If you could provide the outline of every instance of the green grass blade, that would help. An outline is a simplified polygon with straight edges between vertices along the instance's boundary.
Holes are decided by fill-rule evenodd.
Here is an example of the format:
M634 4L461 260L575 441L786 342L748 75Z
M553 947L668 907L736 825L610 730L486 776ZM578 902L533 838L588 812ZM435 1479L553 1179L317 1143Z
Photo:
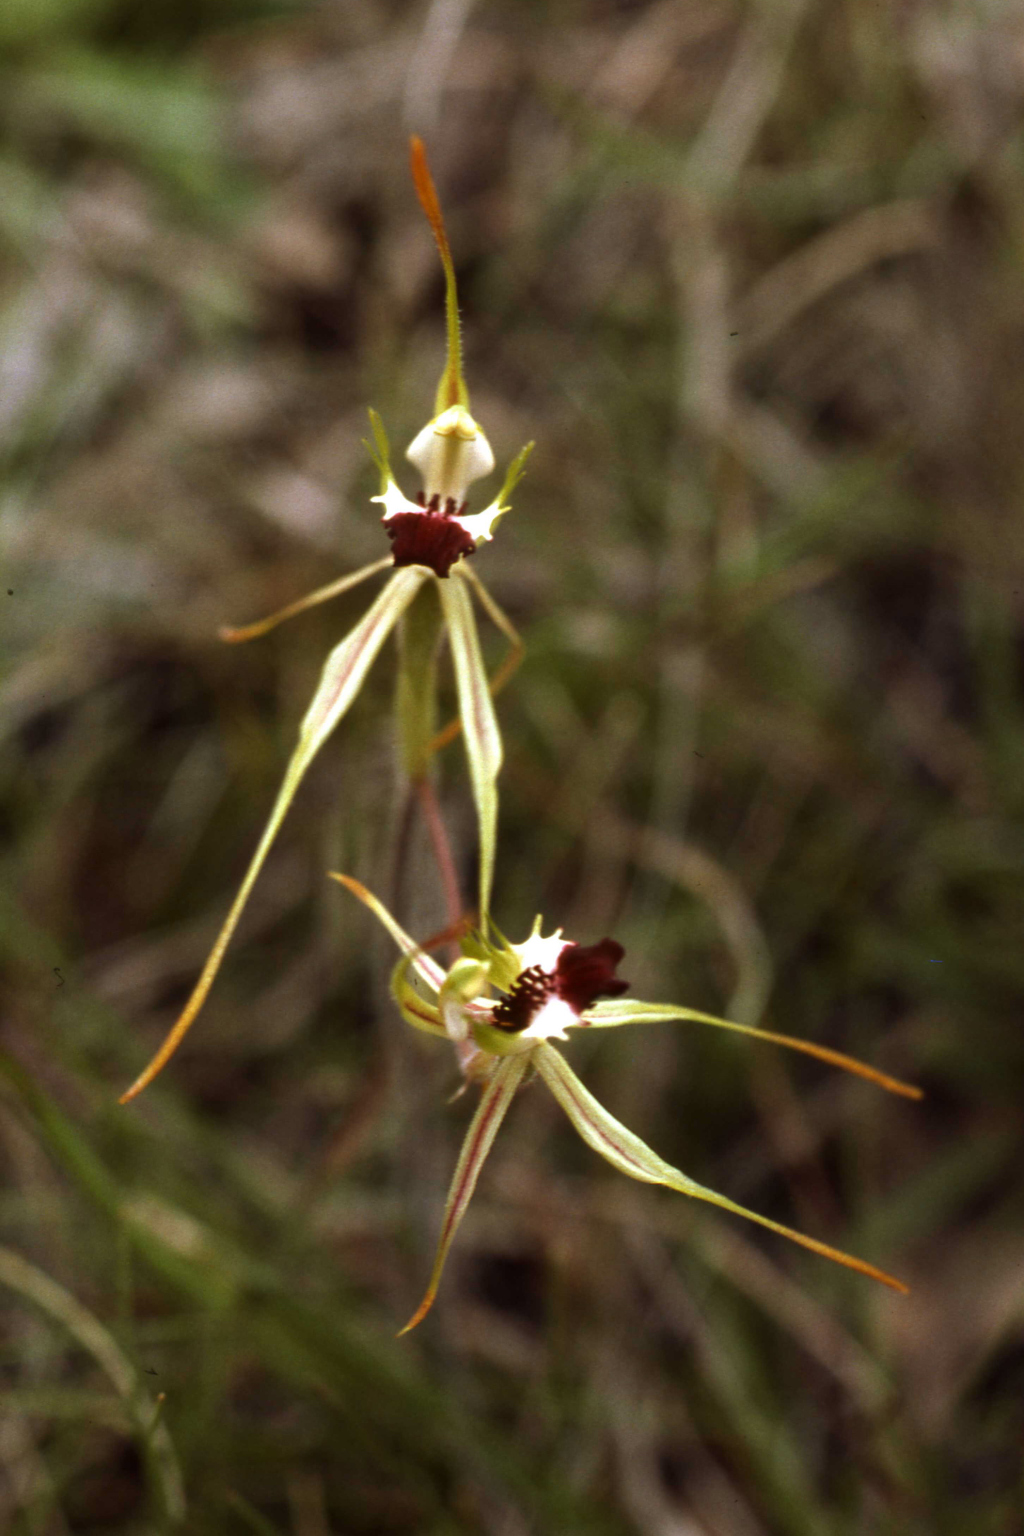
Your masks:
M62 1326L99 1365L123 1402L153 1476L168 1523L177 1525L186 1517L185 1491L177 1458L166 1424L159 1417L159 1406L141 1386L136 1371L108 1329L67 1290L42 1271L8 1248L0 1248L0 1282L28 1299Z

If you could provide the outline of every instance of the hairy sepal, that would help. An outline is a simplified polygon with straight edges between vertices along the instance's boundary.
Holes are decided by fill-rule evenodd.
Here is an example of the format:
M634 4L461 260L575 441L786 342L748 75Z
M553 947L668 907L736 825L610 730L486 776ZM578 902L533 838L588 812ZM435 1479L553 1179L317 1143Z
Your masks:
M907 1287L900 1281L871 1265L750 1210L698 1183L670 1165L623 1125L590 1094L559 1053L543 1042L535 1047L531 1060L584 1141L619 1171L638 1181L662 1185L750 1220L832 1261L861 1273L901 1293L906 1293Z
M501 1062L483 1090L480 1102L465 1137L447 1199L441 1234L430 1281L420 1306L398 1336L406 1333L419 1324L433 1304L450 1247L473 1194L479 1174L510 1103L526 1071L527 1060L513 1057Z

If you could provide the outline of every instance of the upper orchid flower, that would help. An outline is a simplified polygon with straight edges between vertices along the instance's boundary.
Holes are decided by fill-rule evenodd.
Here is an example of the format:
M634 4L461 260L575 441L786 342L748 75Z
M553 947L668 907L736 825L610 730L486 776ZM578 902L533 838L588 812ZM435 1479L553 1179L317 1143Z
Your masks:
M612 1027L672 1020L697 1021L787 1047L821 1059L909 1098L920 1098L920 1090L824 1046L721 1019L686 1007L621 1000L629 984L615 975L625 951L609 937L587 947L563 939L561 931L542 937L539 917L525 942L515 946L497 934L463 937L461 958L446 971L409 936L376 898L354 879L333 875L377 915L404 954L392 978L392 993L405 1019L416 1028L453 1042L464 1077L484 1084L480 1102L468 1128L449 1192L435 1264L425 1296L403 1333L420 1322L433 1303L450 1246L473 1192L484 1161L514 1094L529 1073L535 1071L545 1082L584 1141L620 1171L637 1180L662 1185L743 1216L819 1254L905 1293L904 1284L869 1264L745 1208L689 1178L664 1161L618 1121L588 1091L550 1041L567 1039L567 1028ZM410 971L424 984L426 994L414 984Z
M432 418L414 438L407 455L424 478L417 502L407 500L391 475L387 440L379 416L370 411L374 443L368 447L379 470L384 527L392 543L392 553L311 593L260 622L241 628L222 627L221 638L232 643L257 638L292 616L343 593L389 567L397 568L366 614L328 656L314 697L300 726L299 739L257 850L191 997L160 1049L120 1100L125 1103L148 1085L174 1053L203 1005L260 870L305 772L358 694L369 669L389 634L402 620L397 702L402 750L410 780L423 785L431 755L463 731L479 827L480 849L479 909L485 930L493 871L497 815L496 781L503 754L492 699L519 665L523 648L514 627L466 562L481 541L489 540L521 475L532 443L516 455L496 499L482 512L466 514L467 487L495 467L489 442L469 411L469 397L463 377L455 274L439 204L421 141L411 139L411 169L416 190L435 237L446 277L447 354ZM448 633L460 716L436 732L436 663L442 628ZM490 681L482 659L472 596L510 643L509 655Z
M470 485L493 471L495 459L486 435L469 412L469 399L461 368L461 343L454 267L437 196L420 139L414 137L411 146L412 175L422 205L434 234L446 277L447 357L435 400L435 415L414 438L405 455L421 474L422 488L416 501L408 501L390 474L386 444L378 417L371 413L383 483L377 501L384 505L384 527L392 541L395 566L425 565L439 577L447 577L453 565L472 554L480 541L490 540L498 520L508 509L504 502L519 477L529 446L515 460L500 494L484 511L469 515L465 496Z

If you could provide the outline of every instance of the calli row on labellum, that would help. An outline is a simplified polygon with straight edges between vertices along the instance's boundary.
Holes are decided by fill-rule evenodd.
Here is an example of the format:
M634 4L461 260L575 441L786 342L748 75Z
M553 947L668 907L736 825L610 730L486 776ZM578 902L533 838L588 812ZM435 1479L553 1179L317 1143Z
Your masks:
M433 1304L450 1247L469 1203L488 1152L517 1089L535 1073L546 1084L583 1140L617 1169L638 1181L660 1184L746 1218L818 1254L904 1293L903 1283L870 1264L743 1207L670 1166L623 1125L591 1095L550 1041L566 1039L569 1028L611 1028L676 1020L698 1022L802 1052L864 1078L893 1093L916 1099L921 1091L841 1053L799 1039L731 1022L689 1008L624 999L628 984L615 974L625 952L616 941L606 938L586 947L563 939L560 931L542 937L539 917L524 943L512 945L496 931L462 937L460 958L446 970L424 951L366 888L349 876L334 876L380 919L403 954L392 976L392 994L405 1020L421 1031L452 1042L465 1079L482 1084L481 1098L466 1134L449 1191L436 1258L425 1297L402 1333L417 1325Z
M379 471L383 526L391 542L391 554L318 589L263 620L241 628L223 627L220 638L232 643L258 638L285 620L341 594L391 567L392 575L364 616L328 656L270 816L236 897L187 1004L151 1061L121 1098L123 1104L142 1091L170 1059L203 1006L254 885L299 786L315 757L356 698L371 666L391 632L398 627L400 643L398 713L405 766L413 782L425 775L432 754L463 733L479 830L480 854L479 907L485 930L493 872L497 817L497 778L503 751L492 699L519 665L523 648L514 627L466 562L480 543L491 539L533 446L529 443L512 462L497 496L484 511L468 514L465 495L472 484L495 467L487 437L472 417L463 374L455 273L439 203L421 141L411 140L411 170L416 191L435 237L446 279L447 352L432 418L412 441L407 453L424 482L414 502L404 497L391 472L387 439L379 415L370 411L373 442L367 445ZM436 661L442 634L447 635L455 678L459 716L440 732L436 731ZM481 653L473 597L511 645L509 653L492 680L488 678Z

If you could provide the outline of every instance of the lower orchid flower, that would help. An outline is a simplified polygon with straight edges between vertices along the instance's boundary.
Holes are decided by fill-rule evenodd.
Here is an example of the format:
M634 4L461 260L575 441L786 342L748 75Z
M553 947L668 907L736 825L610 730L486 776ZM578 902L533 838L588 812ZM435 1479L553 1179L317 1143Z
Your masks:
M725 1020L689 1008L623 999L629 984L615 974L625 951L610 937L588 947L563 939L561 929L542 937L540 917L524 943L511 944L496 932L463 936L461 957L446 971L406 933L385 907L359 882L342 874L331 874L377 915L403 953L392 976L392 994L405 1020L419 1030L453 1042L464 1077L483 1086L479 1104L467 1130L448 1196L434 1267L423 1300L401 1334L418 1325L433 1304L450 1247L467 1208L493 1140L518 1088L535 1073L544 1081L583 1140L615 1168L638 1181L662 1185L744 1217L821 1255L906 1294L906 1285L876 1267L759 1214L702 1185L664 1161L595 1099L550 1040L565 1040L571 1028L609 1028L674 1020L699 1022L800 1051L866 1079L891 1092L917 1100L922 1091L836 1051L806 1041Z
M463 732L479 831L479 907L487 913L493 870L498 805L496 783L503 751L492 699L519 665L523 647L514 627L466 562L481 542L491 539L532 447L530 443L513 459L497 496L483 512L466 513L467 487L494 468L494 457L485 434L469 413L469 397L463 377L455 273L437 197L421 141L411 140L411 166L415 188L434 235L446 277L447 355L436 398L434 416L412 441L406 454L423 478L417 501L404 497L391 472L387 439L379 415L369 412L374 442L367 445L379 472L383 528L391 541L392 553L309 594L262 621L240 628L222 627L220 637L228 643L259 638L285 620L337 596L393 566L393 574L361 620L327 657L317 689L300 726L298 741L256 851L190 998L153 1058L120 1099L124 1104L143 1090L171 1058L202 1008L260 871L307 769L360 692L370 667L392 631L398 628L400 644L397 714L404 765L412 783L424 786L431 755ZM434 717L437 692L436 665L442 629L447 633L456 684L459 716L437 733ZM507 658L489 681L482 657L472 597L511 644Z

